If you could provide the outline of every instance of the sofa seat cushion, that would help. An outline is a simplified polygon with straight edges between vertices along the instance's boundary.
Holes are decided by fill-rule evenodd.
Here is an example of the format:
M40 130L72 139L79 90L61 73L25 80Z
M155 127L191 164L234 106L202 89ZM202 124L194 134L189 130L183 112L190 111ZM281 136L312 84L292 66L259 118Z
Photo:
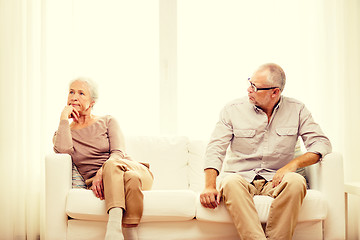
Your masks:
M152 190L148 191L143 191L144 197L144 208L142 222L176 221L185 221L193 219L195 216L195 204L196 194L190 190ZM83 189L71 189L67 195L66 212L69 217L76 219L102 221L107 221L108 217L106 210L105 201L97 198L95 196L91 190Z
M299 215L298 221L300 222L322 220L326 219L327 213L327 205L322 193L316 190L308 190L301 209ZM197 198L196 205L197 210L196 213L196 217L198 220L216 222L231 223L232 221L231 217L222 201L216 209L212 209L204 208L200 202ZM270 208L273 198L267 196L263 196L255 195L254 200L255 206L259 216L261 222L266 224L268 217Z

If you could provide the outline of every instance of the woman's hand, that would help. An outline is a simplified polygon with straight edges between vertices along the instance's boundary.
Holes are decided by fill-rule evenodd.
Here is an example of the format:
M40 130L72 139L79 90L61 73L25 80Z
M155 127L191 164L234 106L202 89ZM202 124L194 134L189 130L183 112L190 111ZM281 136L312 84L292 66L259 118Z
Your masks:
M60 120L69 120L67 119L71 118L75 121L78 121L80 115L78 111L72 106L70 105L66 105L68 106L65 106L61 114Z
M102 168L100 168L97 173L93 179L92 186L91 185L91 190L92 190L96 197L101 198L99 199L104 200L104 190L103 183L102 172Z

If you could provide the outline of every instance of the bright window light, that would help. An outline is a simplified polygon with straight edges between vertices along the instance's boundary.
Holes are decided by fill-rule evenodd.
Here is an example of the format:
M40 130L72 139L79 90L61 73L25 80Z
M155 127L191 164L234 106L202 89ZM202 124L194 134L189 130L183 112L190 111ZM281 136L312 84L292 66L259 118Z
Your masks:
M119 121L125 134L132 135L141 134L157 134L159 129L159 52L158 1L141 0L129 1L107 0L73 0L73 52L72 61L74 77L81 76L93 78L99 84L99 100L94 109L94 113L99 115L108 114L115 116Z

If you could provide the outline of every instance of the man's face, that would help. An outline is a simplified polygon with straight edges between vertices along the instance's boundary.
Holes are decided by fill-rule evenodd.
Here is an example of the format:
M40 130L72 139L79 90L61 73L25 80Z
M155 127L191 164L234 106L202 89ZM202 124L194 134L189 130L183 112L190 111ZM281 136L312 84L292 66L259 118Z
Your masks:
M248 93L249 101L255 105L263 109L268 107L271 103L271 96L273 92L273 89L267 90L258 90L256 93L251 85L247 88ZM265 88L272 87L274 86L270 86L267 82L267 76L268 72L266 71L259 71L254 73L254 74L250 80L250 82L258 88Z

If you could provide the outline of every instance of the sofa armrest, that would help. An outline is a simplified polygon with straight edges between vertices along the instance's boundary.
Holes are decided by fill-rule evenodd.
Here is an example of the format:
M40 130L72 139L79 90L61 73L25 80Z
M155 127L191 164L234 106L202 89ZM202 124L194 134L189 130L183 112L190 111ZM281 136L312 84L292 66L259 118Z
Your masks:
M56 154L54 153L46 155L45 160L45 224L46 234L45 232L46 239L51 240L62 240L66 239L67 227L67 216L65 211L67 194L71 188L72 180L72 165L71 156L67 154Z
M318 190L323 193L327 201L328 214L326 219L324 222L324 239L330 240L331 239L345 239L345 213L344 190L344 182L343 163L342 154L334 152L325 156L322 161L307 168L307 175L309 179L310 188Z

